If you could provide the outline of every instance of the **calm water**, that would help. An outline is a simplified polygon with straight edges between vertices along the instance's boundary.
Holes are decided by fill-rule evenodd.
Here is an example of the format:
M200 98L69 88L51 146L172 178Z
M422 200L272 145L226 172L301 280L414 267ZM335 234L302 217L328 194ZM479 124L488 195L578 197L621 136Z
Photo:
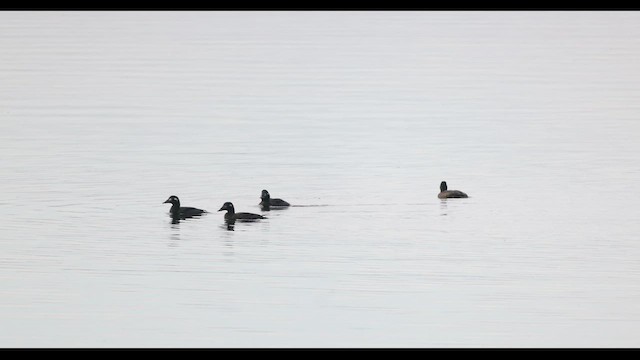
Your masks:
M1 12L0 17L0 223L0 347L640 347L640 199L636 188L639 182L640 12ZM218 207L231 200L238 211L259 212L260 190L300 206L267 213L268 219L227 230ZM184 205L205 208L212 213L172 225L164 199L177 194ZM441 180L471 195L469 199L438 200Z

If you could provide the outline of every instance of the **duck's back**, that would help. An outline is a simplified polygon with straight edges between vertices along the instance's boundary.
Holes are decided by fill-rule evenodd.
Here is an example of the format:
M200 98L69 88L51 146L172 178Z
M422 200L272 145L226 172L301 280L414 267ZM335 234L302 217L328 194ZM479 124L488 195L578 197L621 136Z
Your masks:
M267 219L264 216L256 214L244 212L238 212L233 215L234 219L243 219L247 220L262 219Z
M443 191L438 194L438 198L444 199L445 198L468 198L467 194L461 191L457 190L447 190Z
M270 199L270 206L290 206L290 204L282 199L277 198L275 199Z
M200 215L207 212L206 211L206 210L190 207L180 207L180 214L186 216L191 216Z

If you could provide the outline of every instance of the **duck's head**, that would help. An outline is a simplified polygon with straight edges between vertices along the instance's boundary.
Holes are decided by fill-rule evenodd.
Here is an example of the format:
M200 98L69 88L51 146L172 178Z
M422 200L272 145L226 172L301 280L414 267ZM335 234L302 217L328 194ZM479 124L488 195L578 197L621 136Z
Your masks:
M261 199L265 199L270 198L270 195L268 191L266 190L262 190L261 195Z
M180 204L179 198L177 196L173 195L166 200L162 203L170 203L174 205Z
M442 192L447 191L448 188L447 185L446 181L442 181L440 185L440 191Z
M221 211L225 210L230 211L234 211L234 207L232 203L230 202L225 202L221 208L217 211Z

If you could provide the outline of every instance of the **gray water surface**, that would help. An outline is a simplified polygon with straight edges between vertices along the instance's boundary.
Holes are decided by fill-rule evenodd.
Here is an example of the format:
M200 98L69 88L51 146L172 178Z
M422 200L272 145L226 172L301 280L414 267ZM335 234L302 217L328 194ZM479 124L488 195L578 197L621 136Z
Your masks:
M622 12L43 12L0 12L0 296L0 347L640 347L640 200L636 188L639 182L640 12ZM209 210L205 216L172 224L164 199L177 194L185 205ZM219 209L228 200L237 210L266 214L268 219L227 229ZM262 189L299 207L262 213L257 204ZM440 181L469 194L469 199L437 199Z

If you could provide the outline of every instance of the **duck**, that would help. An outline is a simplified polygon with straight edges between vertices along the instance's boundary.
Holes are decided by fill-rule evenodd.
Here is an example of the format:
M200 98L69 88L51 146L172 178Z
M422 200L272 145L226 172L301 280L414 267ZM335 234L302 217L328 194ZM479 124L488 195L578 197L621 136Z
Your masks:
M291 205L287 202L281 199L276 198L272 199L270 196L269 192L266 190L262 190L261 197L261 201L259 205L263 207L263 208L276 207L287 207Z
M190 207L181 207L179 198L175 195L171 195L167 200L162 203L168 203L172 204L170 211L172 218L181 218L183 219L201 215L208 212L206 210Z
M244 212L240 212L236 213L234 207L234 205L230 202L225 202L221 208L218 211L226 210L227 211L224 216L225 220L229 221L242 220L250 220L267 219L264 216L256 214Z
M438 198L442 199L451 198L468 198L467 194L461 191L457 190L446 190L448 189L446 181L442 181L440 185L440 193L438 194Z

